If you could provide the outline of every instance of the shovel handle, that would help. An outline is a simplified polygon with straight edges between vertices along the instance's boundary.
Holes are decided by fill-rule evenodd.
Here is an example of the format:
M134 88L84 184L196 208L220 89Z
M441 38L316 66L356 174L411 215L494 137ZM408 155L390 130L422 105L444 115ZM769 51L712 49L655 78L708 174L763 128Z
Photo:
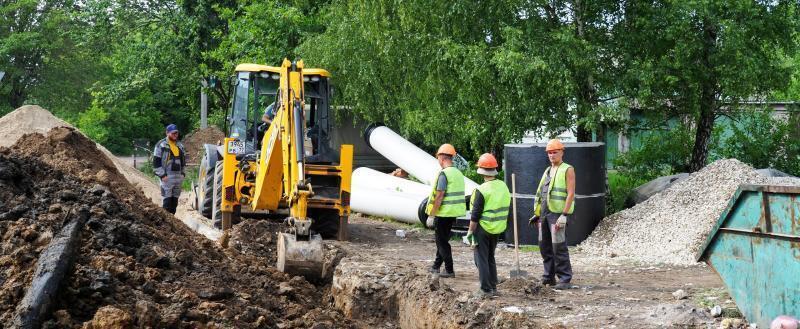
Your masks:
M515 178L515 174L513 173L511 174L512 192L512 204L513 218L514 234L515 256L516 268L518 272L520 267L519 264L519 252L518 235L517 218L516 197Z

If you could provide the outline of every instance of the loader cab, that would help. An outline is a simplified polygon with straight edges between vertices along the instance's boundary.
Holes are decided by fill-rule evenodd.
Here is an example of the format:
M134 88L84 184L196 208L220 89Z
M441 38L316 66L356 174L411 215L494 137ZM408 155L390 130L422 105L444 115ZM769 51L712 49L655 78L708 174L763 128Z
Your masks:
M226 135L245 140L245 147L246 153L253 153L259 150L263 129L259 130L262 116L269 105L276 102L280 78L280 68L255 64L241 64L237 66L233 91L233 101L232 108L226 119ZM304 78L305 113L306 123L306 138L311 141L312 146L306 153L306 163L332 163L338 160L339 155L331 145L331 133L333 122L330 103L331 88L329 82L330 75L326 70L318 69L304 69Z

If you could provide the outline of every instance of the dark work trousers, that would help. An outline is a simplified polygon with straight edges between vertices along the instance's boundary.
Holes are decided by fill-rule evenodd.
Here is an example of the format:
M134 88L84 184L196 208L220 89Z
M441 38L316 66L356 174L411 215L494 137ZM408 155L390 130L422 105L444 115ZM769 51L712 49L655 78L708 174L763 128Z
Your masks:
M450 273L454 273L451 247L449 243L452 227L455 221L455 217L435 217L435 239L437 248L435 261L432 268L439 269L444 262L446 272Z
M474 260L478 270L481 290L487 292L496 291L498 281L497 276L497 271L495 259L495 250L498 242L499 234L491 234L486 232L479 224L474 236L478 245L474 250Z
M542 218L539 227L539 246L541 255L543 259L544 271L542 277L543 280L553 280L557 274L559 282L569 283L573 275L567 246L565 236L566 227L554 232L557 218Z
M167 211L175 215L178 204L178 197L165 197L163 198L162 199L162 207Z

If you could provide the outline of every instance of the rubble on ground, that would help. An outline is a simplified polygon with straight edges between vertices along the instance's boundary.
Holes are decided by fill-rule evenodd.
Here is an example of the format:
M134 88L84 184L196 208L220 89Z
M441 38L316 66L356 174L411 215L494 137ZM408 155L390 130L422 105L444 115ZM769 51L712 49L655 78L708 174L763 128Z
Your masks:
M579 247L589 254L602 257L614 257L619 256L646 263L660 263L680 265L690 265L696 263L696 254L740 184L768 184L793 185L800 182L797 178L774 177L768 178L760 175L751 167L735 159L726 159L717 161L673 185L636 206L606 217Z

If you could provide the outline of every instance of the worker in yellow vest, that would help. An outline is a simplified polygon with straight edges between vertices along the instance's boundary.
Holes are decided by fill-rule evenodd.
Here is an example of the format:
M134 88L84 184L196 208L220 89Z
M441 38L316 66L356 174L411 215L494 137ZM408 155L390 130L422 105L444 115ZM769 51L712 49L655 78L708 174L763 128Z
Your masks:
M575 189L575 172L573 167L563 162L564 146L557 138L547 142L546 150L551 166L545 170L537 188L534 215L531 219L531 223L537 225L540 252L543 259L544 271L542 277L543 284L554 285L556 289L567 289L571 287L572 271L566 240L565 232L570 216L574 211ZM556 276L558 276L558 282L556 285Z
M427 226L435 228L436 252L436 257L432 266L429 270L432 273L440 273L441 264L445 264L445 270L439 277L447 278L455 276L451 248L449 243L452 227L457 217L465 216L466 208L464 176L457 168L453 167L453 158L456 153L454 147L449 144L444 144L437 150L437 159L442 169L437 175L437 179L433 187L426 206Z
M467 239L478 245L474 249L474 260L479 272L480 289L476 292L477 296L482 298L497 295L497 271L495 259L495 250L500 236L506 229L511 197L508 187L503 181L496 179L498 164L496 159L492 154L486 153L481 155L477 163L478 167L477 173L483 176L484 182L473 191L470 201L470 221Z

